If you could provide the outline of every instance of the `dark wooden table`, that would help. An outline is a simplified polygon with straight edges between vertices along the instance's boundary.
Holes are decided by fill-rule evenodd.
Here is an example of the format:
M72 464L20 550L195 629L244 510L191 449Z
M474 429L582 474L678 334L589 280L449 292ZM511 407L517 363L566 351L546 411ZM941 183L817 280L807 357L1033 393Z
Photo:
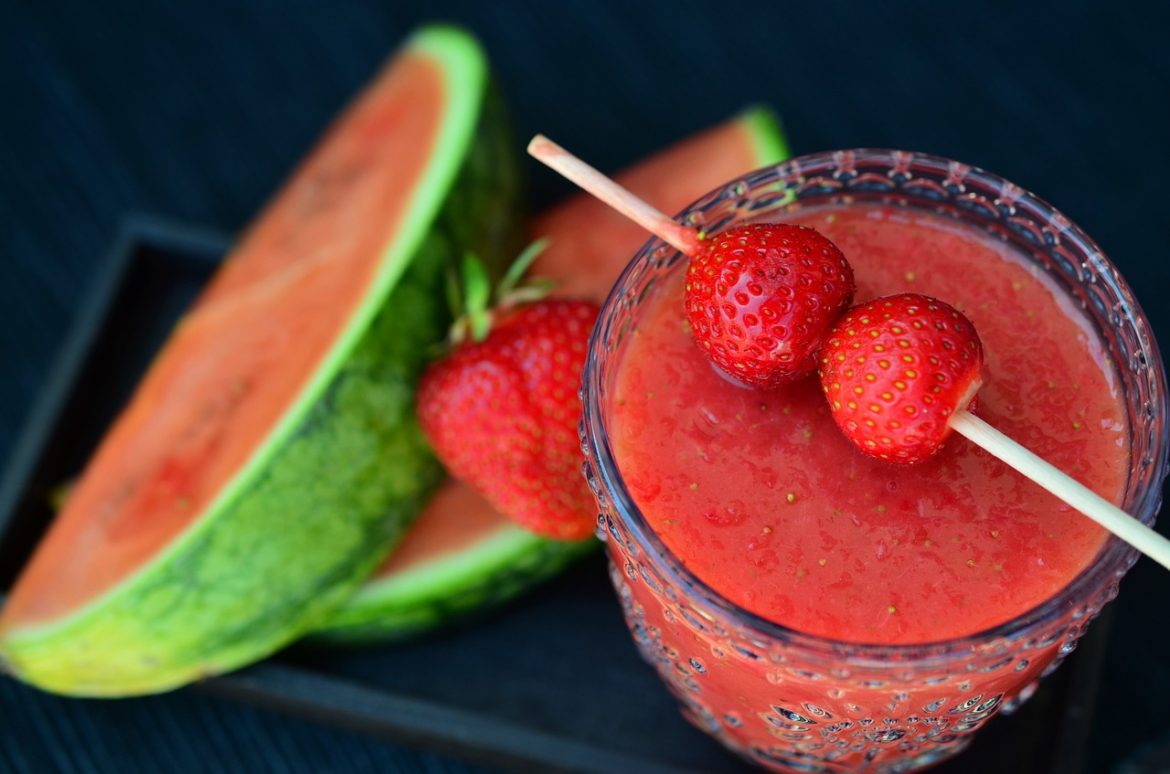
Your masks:
M189 2L15 3L0 7L0 459L7 454L100 259L128 212L151 212L228 231L244 225L335 112L414 25L436 17L465 24L485 41L512 107L519 137L543 130L610 170L756 101L780 110L796 152L864 145L901 147L938 153L988 168L1048 198L1094 235L1131 281L1163 343L1170 341L1170 223L1165 186L1170 170L1170 6L1160 3L791 3L447 2L409 9L390 2ZM77 702L48 697L0 680L0 770L21 772L252 771L471 771L432 754L398 748L188 691L130 702ZM1085 771L1155 771L1170 739L1170 629L1162 612L1170 586L1165 574L1143 560L1123 584L1104 667ZM568 192L566 184L530 165L532 205L541 206Z

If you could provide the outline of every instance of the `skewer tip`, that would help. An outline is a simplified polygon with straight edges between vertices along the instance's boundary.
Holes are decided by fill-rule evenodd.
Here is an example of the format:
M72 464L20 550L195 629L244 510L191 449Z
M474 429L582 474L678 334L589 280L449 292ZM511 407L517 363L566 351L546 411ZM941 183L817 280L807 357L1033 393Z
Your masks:
M539 158L544 154L557 150L558 146L550 140L544 135L538 133L532 137L527 146L527 153L535 158Z

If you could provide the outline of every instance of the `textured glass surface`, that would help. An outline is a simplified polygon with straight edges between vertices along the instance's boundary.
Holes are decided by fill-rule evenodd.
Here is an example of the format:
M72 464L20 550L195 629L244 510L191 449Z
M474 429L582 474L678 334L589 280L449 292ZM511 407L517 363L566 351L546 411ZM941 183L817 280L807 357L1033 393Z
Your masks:
M1137 553L1111 538L1096 561L1053 599L998 627L956 640L918 645L859 645L818 638L777 625L731 604L687 571L650 530L622 483L607 438L611 393L626 338L657 283L678 268L684 257L656 239L639 251L610 296L593 337L583 388L585 412L581 425L587 476L599 504L598 534L607 543L612 579L633 637L646 660L655 667L692 722L746 758L782 771L912 771L962 751L977 728L998 712L1012 710L1031 695L1039 679L1056 668L1117 589ZM786 209L835 203L879 203L933 212L963 221L1009 242L1046 272L1094 324L1113 359L1125 398L1132 439L1132 454L1124 506L1148 524L1153 522L1167 470L1166 377L1146 319L1115 268L1088 237L1059 212L1019 187L986 172L946 159L901 151L853 150L807 156L749 174L704 197L683 214L683 221L713 233L747 220L780 219Z

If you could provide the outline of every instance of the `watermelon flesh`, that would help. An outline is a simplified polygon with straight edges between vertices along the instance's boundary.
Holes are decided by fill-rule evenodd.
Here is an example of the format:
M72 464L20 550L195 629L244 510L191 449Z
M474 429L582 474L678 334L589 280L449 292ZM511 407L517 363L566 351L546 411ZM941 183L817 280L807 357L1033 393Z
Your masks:
M449 319L441 291L446 266L468 249L491 258L510 252L516 202L515 165L488 87L486 62L476 42L457 30L436 26L414 35L339 119L254 225L174 332L84 472L67 503L18 580L0 618L0 647L12 672L48 690L79 695L122 695L162 690L260 658L298 636L345 600L391 548L442 475L413 418L413 388L431 347L442 339Z
M514 525L462 482L449 479L430 501L401 544L354 597L318 628L313 637L344 643L396 640L457 621L469 613L483 613L550 577L595 545L593 540L575 543L546 540ZM747 171L781 161L789 155L778 123L769 111L757 108L683 141L616 176L619 182L668 213L680 211L711 189ZM580 194L538 217L530 230L531 238L547 237L551 243L533 267L533 274L556 280L556 294L602 301L629 260L648 237L643 230L589 195Z

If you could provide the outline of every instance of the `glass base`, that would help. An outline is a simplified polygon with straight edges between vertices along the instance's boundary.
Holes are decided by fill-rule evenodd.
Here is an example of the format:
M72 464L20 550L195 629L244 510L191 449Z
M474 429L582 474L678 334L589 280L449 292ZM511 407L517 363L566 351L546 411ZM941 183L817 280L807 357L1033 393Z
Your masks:
M965 751L974 739L971 735L958 736L945 743L938 743L924 751L909 753L871 748L865 752L851 751L830 752L826 755L775 746L766 749L759 747L745 748L735 739L723 732L721 724L700 707L696 707L667 680L667 686L679 701L679 710L683 717L697 729L710 735L731 751L748 762L764 769L785 774L839 774L862 771L878 774L903 774L925 770L947 761ZM893 752L893 758L886 757Z

